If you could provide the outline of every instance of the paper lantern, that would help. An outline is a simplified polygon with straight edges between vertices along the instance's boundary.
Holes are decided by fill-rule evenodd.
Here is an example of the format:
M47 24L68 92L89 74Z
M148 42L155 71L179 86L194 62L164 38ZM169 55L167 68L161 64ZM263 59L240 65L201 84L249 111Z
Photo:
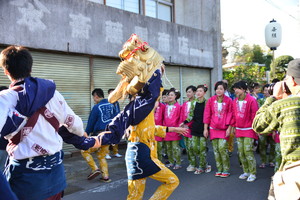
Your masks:
M282 34L281 25L273 19L267 26L266 24L265 31L265 37L266 45L272 50L276 50L278 46L279 46L281 42Z

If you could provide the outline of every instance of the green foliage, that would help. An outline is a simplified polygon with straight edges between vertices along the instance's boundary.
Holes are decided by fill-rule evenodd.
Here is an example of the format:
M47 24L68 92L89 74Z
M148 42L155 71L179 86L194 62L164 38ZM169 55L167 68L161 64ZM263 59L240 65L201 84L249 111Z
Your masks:
M229 80L228 81L229 87L230 87L235 83L242 80L246 81L249 85L250 85L255 82L262 84L265 84L265 76L266 68L264 67L259 66L252 63L246 63L245 65L241 65L234 68L234 70L224 70L223 68L223 79Z
M272 78L272 79L277 78L280 80L282 80L284 77L286 73L287 65L290 61L294 59L292 56L284 55L282 56L281 56L275 59L276 60L272 63L272 66L276 67L275 68L275 74Z

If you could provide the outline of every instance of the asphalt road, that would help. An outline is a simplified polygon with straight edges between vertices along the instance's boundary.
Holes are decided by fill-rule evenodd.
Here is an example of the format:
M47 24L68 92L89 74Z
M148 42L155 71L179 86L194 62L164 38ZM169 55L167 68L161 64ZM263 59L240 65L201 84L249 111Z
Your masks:
M183 161L183 168L178 170L174 170L175 174L179 177L180 183L178 187L170 197L169 200L252 200L266 200L270 183L270 178L273 174L273 168L268 167L264 169L257 168L257 179L255 182L251 183L238 179L238 176L242 173L242 169L239 165L236 152L230 159L231 163L231 175L227 178L214 177L214 172L216 171L212 148L209 149L208 156L208 160L212 166L212 172L205 174L195 175L191 172L187 172L186 168L188 164L186 155L182 155ZM98 178L88 182L85 177L89 172L88 168L83 172L77 172L71 177L67 174L69 186L66 191L66 196L62 199L67 200L122 200L126 199L127 193L127 179L125 166L123 158L113 158L109 163L112 182L108 183L101 183ZM147 180L145 193L143 199L149 199L159 185L160 183L149 178ZM82 158L73 158L77 162L81 162L85 167L86 165L84 162L82 163ZM68 158L66 164L67 172L70 167ZM259 163L259 155L255 154L257 161L257 166ZM74 162L74 168L79 165ZM123 155L125 150L122 151Z

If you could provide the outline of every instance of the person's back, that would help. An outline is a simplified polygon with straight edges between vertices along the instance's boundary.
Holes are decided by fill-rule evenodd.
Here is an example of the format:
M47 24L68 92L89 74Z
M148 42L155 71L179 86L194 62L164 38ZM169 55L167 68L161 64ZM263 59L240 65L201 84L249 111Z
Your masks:
M277 130L280 132L280 136L282 160L282 165L290 164L294 161L300 160L300 120L299 116L300 110L300 96L292 96L275 102L269 107L274 112L270 113L264 113L265 117L272 114L279 122L268 128L262 130L259 126L260 122L256 121L255 127L257 132L262 133L269 133L273 130Z
M22 47L11 46L1 52L1 65L5 73L12 82L9 89L0 93L0 107L1 111L0 120L0 125L1 135L5 135L5 139L9 139L9 143L7 149L10 161L7 167L6 175L13 190L20 199L25 199L35 200L44 199L55 196L60 199L63 191L66 186L66 182L62 162L63 158L62 145L63 141L58 132L58 128L63 124L67 127L70 132L82 136L84 132L82 120L76 115L67 104L61 94L55 90L55 85L52 81L31 77L32 58L28 50Z

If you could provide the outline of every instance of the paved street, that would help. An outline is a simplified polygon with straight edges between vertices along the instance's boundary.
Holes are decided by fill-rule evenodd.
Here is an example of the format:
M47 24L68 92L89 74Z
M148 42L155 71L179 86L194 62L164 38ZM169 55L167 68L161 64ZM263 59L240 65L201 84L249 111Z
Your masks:
M171 196L169 200L216 200L220 199L225 200L266 200L270 183L270 178L273 173L273 168L257 169L257 179L254 183L249 183L244 180L239 180L238 177L242 172L242 170L239 166L236 153L231 157L231 176L227 178L214 177L215 167L215 162L213 156L212 148L210 147L208 159L212 166L212 172L207 174L194 175L194 174L185 170L187 166L187 156L183 154L183 168L179 170L175 171L180 180L180 185ZM86 176L91 172L80 155L76 155L73 157L65 159L65 163L68 182L68 186L64 200L83 200L87 199L92 200L122 200L126 199L127 193L127 179L124 158L114 158L108 161L110 168L110 175L113 182L107 183L100 183L99 178L89 181L86 180ZM144 199L149 199L159 185L160 183L149 178L147 181ZM120 149L123 156L125 151L124 147ZM256 154L257 161L259 162L259 156Z

